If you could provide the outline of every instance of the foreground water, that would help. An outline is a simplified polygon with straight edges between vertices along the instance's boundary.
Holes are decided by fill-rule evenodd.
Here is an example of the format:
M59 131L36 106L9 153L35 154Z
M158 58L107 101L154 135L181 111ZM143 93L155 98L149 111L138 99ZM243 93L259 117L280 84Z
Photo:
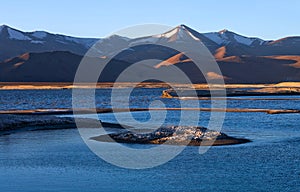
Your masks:
M20 132L15 134L0 136L0 187L2 191L300 191L300 131L298 114L286 114L270 115L263 113L227 113L222 131L232 136L248 138L254 142L241 145L230 146L212 147L207 153L200 155L197 147L188 147L178 156L165 164L154 168L141 170L132 170L116 167L95 156L84 143L76 129L64 130ZM1 105L1 110L14 109L51 108L67 108L71 106L71 90L28 90L26 91L1 91L0 97ZM230 108L239 107L290 109L300 109L299 100L273 100L269 101L255 100L247 100L239 101L233 100L227 102ZM147 107L149 101L159 98L161 90L157 89L148 90L140 89L131 99L136 107ZM97 106L102 107L109 107L109 99L107 95L108 90L97 90ZM209 113L201 113L199 125L206 126L209 118ZM105 121L115 122L114 117L110 114L101 114L100 118ZM133 115L138 119L148 118L146 112L137 112ZM176 112L170 112L168 123L176 122ZM178 106L177 101L167 100L169 106ZM201 106L210 106L208 101L201 101ZM291 99L296 97L282 97Z

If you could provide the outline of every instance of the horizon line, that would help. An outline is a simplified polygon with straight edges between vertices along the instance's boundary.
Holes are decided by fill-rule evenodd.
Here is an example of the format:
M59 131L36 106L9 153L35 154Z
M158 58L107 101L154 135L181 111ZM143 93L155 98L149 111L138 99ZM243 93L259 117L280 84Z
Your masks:
M95 37L97 36L83 36L72 34L68 34L61 32L53 32L46 29L39 29L31 30L21 29L17 27L4 23L3 22L0 26L5 26L15 30L27 33L40 32L44 32L56 35L60 35L77 38L92 39L103 39L111 36L112 35L117 35L114 33L110 33L109 36ZM214 33L218 33L222 31L226 31L230 32L249 38L258 38L265 41L274 41L279 40L284 38L293 37L300 37L300 35L287 35L274 39L265 39L261 37L255 36L250 36L242 34L233 30L226 28L224 28L218 31L208 31L200 32L196 29L185 24L179 24L177 25L171 29L172 30L180 26L185 26L194 30L201 34ZM165 31L158 34L161 34L166 33L170 30ZM131 39L135 39L130 37L124 36L121 37L126 37ZM157 34L153 34L153 36L155 35L159 35Z

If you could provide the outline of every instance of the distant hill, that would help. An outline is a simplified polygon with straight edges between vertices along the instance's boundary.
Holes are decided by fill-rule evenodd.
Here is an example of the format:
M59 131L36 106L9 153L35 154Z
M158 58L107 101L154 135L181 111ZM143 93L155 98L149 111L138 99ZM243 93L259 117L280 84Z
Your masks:
M0 60L4 60L13 57L29 52L38 52L61 51L67 51L78 54L83 54L99 39L87 38L79 38L62 35L57 34L53 34L43 31L27 32L23 32L5 25L1 25L0 28Z
M17 82L72 82L78 66L83 56L86 52L94 43L98 41L97 47L93 49L97 52L94 59L100 64L111 59L114 54L118 51L123 49L125 50L121 53L110 62L110 67L106 69L105 75L101 76L101 81L114 81L120 72L133 63L146 59L150 59L154 58L162 60L164 62L153 63L150 67L145 65L145 70L165 70L171 65L175 65L187 73L194 83L206 82L204 77L212 79L224 78L225 82L230 83L275 83L285 81L300 81L300 37L288 37L272 41L267 41L257 38L243 36L227 30L223 30L219 32L205 33L200 33L184 25L180 25L165 33L151 36L134 39L114 35L107 38L99 39L78 38L61 35L53 34L41 31L35 32L24 32L5 26L0 26L0 81ZM216 74L210 71L206 74L202 74L193 67L193 62L182 53L151 44L151 43L164 42L174 44L191 41L204 44L214 56L223 74ZM134 46L142 43L150 43L143 46Z
M78 55L68 52L60 51L54 51L56 52L34 53L26 53L17 57L12 58L7 60L3 63L0 63L0 81L15 82L72 82L74 78L75 73L82 57Z

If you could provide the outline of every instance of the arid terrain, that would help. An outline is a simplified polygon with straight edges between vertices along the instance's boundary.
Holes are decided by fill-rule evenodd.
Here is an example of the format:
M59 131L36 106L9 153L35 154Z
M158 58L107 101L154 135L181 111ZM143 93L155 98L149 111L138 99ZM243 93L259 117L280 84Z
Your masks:
M186 84L170 83L150 82L134 83L130 82L114 83L106 82L108 83L96 83L98 84L90 83L86 83L74 84L71 82L13 82L0 82L0 90L13 90L24 89L22 90L31 89L62 89L85 88L126 88L130 87L149 88L172 88L170 87L183 88L205 89L212 88L230 88L234 89L243 88L257 88L266 89L271 91L276 88L281 89L287 89L300 88L300 82L285 82L273 84L227 84L223 85L213 84L207 85L209 84Z

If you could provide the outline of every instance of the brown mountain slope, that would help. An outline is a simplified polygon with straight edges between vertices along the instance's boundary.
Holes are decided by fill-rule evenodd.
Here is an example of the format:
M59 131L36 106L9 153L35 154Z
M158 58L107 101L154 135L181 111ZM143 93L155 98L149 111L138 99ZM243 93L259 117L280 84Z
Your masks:
M289 66L297 68L300 68L300 56L296 55L278 55L276 56L265 56L266 58L270 58L274 59L285 60L287 63L291 63L287 65L289 65Z
M0 81L15 82L37 82L35 81L44 82L65 82L67 81L72 82L74 78L75 73L82 57L78 55L67 52L63 52L55 51L57 52L35 53L27 53L15 58L7 60L4 62L0 63Z
M194 83L206 83L204 76L210 79L218 79L223 77L226 83L276 83L286 81L300 81L300 71L299 64L300 56L270 56L266 57L244 56L237 57L237 56L226 57L218 60L219 66L223 74L217 74L211 71L203 75L195 66L191 60L186 57L183 53L176 53L160 63L154 63L146 66L143 70L144 74L148 71L155 72L155 70L162 70L167 71L169 65L174 65L181 69ZM27 53L0 63L0 81L5 82L73 82L74 77L79 64L82 58L83 57L69 52L58 52L34 53ZM101 76L101 82L109 82L114 81L123 70L130 66L133 62L117 60L112 60ZM94 63L101 65L105 59L95 58ZM134 74L133 72L132 76L143 76L143 74ZM148 52L147 57L152 53ZM135 78L132 77L128 79L135 79Z
M286 81L300 81L300 65L299 67L300 56L266 56L262 57L248 56L231 56L229 57L221 58L217 59L220 68L225 82L230 83L276 83ZM195 79L194 74L192 72L193 69L189 69L188 63L186 62L184 63L173 58L174 56L166 60L166 63L178 66L180 68L185 71L189 71L192 75L192 79ZM221 74L215 74L214 77L219 76L217 77L221 77ZM205 80L202 77L201 81ZM215 72L210 72L212 74ZM199 74L199 79L201 77ZM210 75L208 78L213 75ZM173 63L170 61L174 61Z

